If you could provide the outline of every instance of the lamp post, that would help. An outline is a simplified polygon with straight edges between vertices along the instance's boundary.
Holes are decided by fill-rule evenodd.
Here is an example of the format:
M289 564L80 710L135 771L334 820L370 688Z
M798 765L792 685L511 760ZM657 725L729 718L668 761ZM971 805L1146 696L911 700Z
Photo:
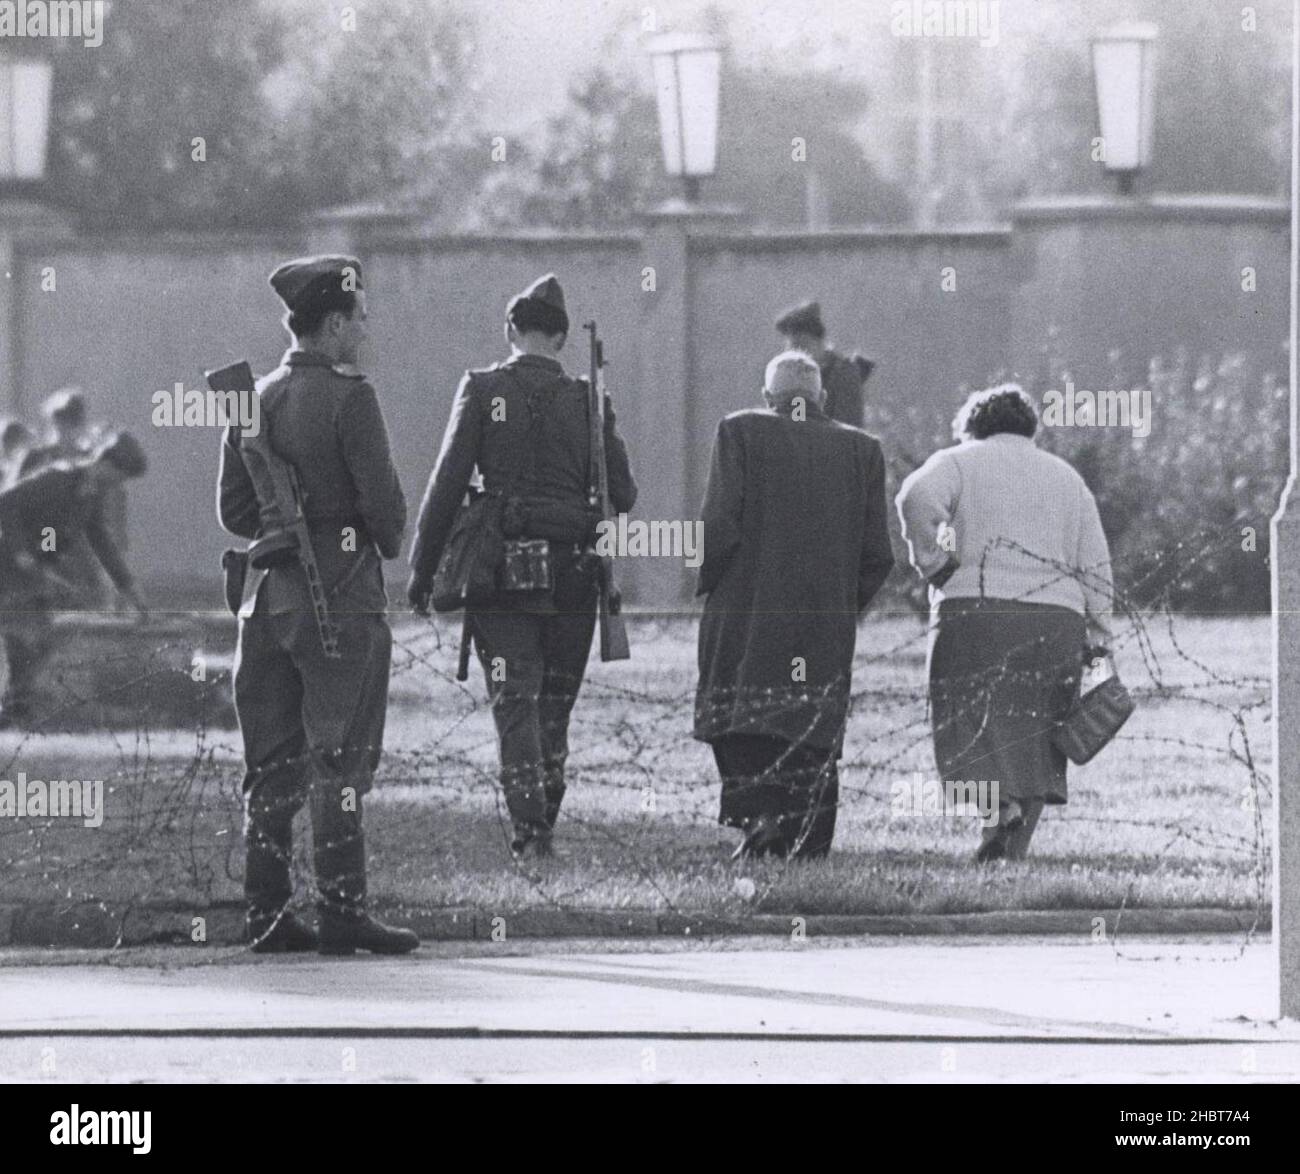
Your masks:
M682 178L685 199L692 204L698 201L701 179L716 172L721 58L721 47L715 40L699 34L664 34L650 41L647 48L652 61L661 140L665 169L669 176Z
M38 189L46 170L52 77L52 65L46 60L0 54L0 192L29 194Z
M1154 24L1134 22L1117 26L1094 36L1091 41L1091 49L1100 136L1103 144L1105 170L1117 176L1120 195L1133 195L1137 174L1149 165L1154 124L1155 68L1157 28Z
M53 67L49 61L0 51L0 410L14 410L19 406L18 357L16 338L19 323L17 287L20 281L17 244L61 228L58 220L40 203L46 171Z

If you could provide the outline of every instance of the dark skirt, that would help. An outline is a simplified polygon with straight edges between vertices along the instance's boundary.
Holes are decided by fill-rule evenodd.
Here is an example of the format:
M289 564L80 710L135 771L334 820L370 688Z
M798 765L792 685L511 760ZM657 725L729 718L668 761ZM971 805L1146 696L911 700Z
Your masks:
M991 599L949 599L941 602L929 666L931 717L936 760L943 782L996 783L999 801L1039 799L1050 805L1067 803L1067 758L1051 743L1051 730L1068 712L1078 692L1085 635L1084 619L1079 613L1060 606Z

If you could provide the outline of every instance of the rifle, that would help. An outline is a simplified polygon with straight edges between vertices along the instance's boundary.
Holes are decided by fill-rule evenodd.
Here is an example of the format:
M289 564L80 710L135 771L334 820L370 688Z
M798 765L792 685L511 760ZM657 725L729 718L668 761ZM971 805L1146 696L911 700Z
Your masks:
M265 428L259 428L256 434L246 430L240 433L240 454L253 484L260 508L262 535L249 546L247 556L252 566L258 569L284 565L293 554L304 569L316 624L325 656L331 659L341 659L337 630L330 617L327 601L303 508L303 494L296 468L271 448ZM205 373L210 388L215 392L236 392L243 396L256 394L251 368L246 361Z
M589 334L591 351L589 389L590 454L589 504L600 513L601 520L611 520L612 514L609 497L608 474L604 441L604 360L603 343L598 336L596 323L592 320L583 326ZM621 594L618 588L611 557L601 555L598 575L599 605L600 655L603 662L630 659L630 650L626 626L621 615Z

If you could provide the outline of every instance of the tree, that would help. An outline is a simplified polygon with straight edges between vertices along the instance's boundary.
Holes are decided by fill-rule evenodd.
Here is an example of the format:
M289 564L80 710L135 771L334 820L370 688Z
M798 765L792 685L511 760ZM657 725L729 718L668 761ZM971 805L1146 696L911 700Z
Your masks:
M845 225L901 220L908 210L900 191L880 178L851 130L869 98L863 86L826 76L786 75L742 69L724 58L719 119L719 159L717 175L706 182L708 198L742 207L759 223L788 226L806 224L812 171L828 223ZM492 223L515 220L569 229L610 227L630 223L639 209L653 204L675 190L663 174L655 99L639 89L631 71L600 67L571 87L567 108L548 121L541 148L524 155L523 164L490 185L486 194Z
M264 124L260 90L264 75L280 61L281 20L258 0L135 0L113 4L106 14L104 43L92 49L73 39L53 46L54 75L50 184L70 210L91 228L234 224L250 220L260 207L264 191L255 161Z
M281 79L283 115L269 132L268 144L288 197L305 208L378 200L421 208L431 217L460 206L490 160L485 143L476 141L468 108L473 94L468 62L474 21L456 4L431 5L425 0L357 0L342 11L313 2L302 4L288 48L289 65Z

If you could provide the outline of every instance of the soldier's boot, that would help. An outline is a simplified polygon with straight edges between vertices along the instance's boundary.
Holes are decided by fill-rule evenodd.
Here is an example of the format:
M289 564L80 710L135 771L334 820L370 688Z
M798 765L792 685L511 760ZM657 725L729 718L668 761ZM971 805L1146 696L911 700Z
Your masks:
M544 785L545 805L545 821L548 828L553 829L556 824L566 790L562 765L548 764L545 769Z
M287 909L292 892L289 863L292 842L290 825L288 835L283 828L272 829L250 828L246 847L245 892L247 902L246 927L251 950L255 953L305 952L317 949L318 939L315 932Z
M320 917L319 952L324 955L350 955L359 950L386 955L398 955L411 952L420 945L419 937L410 930L387 926L365 912L366 885L364 835L358 826L335 840L314 835L317 883L320 895L319 908Z
M544 784L535 764L530 763L517 767L507 767L502 770L502 784L513 829L511 850L517 857L530 853L542 857L552 855L552 832L547 817L546 797Z

